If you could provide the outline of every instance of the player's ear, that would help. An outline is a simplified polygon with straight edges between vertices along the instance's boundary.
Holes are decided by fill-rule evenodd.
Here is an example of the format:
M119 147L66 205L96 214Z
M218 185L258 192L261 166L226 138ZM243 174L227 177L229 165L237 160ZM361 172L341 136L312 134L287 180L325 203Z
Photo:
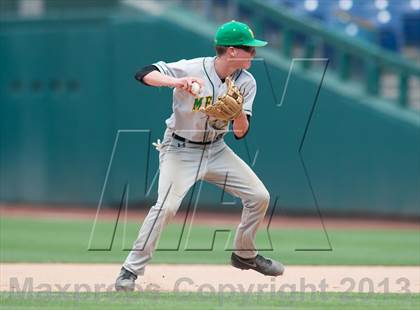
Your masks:
M231 47L229 47L228 50L228 54L230 57L234 57L236 56L236 52L235 48Z

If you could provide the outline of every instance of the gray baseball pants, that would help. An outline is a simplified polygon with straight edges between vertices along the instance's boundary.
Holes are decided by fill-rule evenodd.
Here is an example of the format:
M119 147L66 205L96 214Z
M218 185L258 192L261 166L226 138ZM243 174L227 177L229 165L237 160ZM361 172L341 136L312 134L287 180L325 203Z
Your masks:
M195 182L202 180L212 183L222 188L229 193L241 199L243 206L241 221L236 230L234 241L234 253L246 259L257 256L254 241L256 233L269 205L269 193L261 181L246 163L229 148L222 139L208 145L199 145L181 142L173 138L171 131L166 130L160 151L159 160L160 171L158 187L158 198L156 203L149 211L140 229L138 237L134 243L132 248L123 265L126 269L138 275L144 274L145 266L151 259L162 231L171 218L175 215L185 195Z

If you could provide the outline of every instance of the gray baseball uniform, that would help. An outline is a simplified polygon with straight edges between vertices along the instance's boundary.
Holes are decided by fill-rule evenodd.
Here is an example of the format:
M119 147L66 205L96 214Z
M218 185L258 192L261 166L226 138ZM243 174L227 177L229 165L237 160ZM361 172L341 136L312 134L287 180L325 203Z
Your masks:
M200 77L206 82L202 93L195 97L180 89L173 89L173 114L166 120L167 128L160 148L159 161L160 173L158 187L158 198L156 204L152 206L144 221L134 245L122 267L138 275L142 275L148 262L152 256L162 231L167 223L176 213L184 197L192 185L199 180L204 180L225 189L229 193L241 199L243 206L241 221L236 231L234 242L235 253L244 258L251 258L257 256L254 241L259 224L263 219L269 204L269 194L264 185L246 163L240 158L224 143L223 136L227 133L229 125L224 122L209 118L206 114L199 111L200 106L214 103L215 99L226 92L226 85L216 73L214 65L215 57L205 57L188 60L182 60L172 63L158 62L153 65L162 73L177 78L189 76ZM232 78L244 97L243 109L246 114L251 115L253 102L256 94L256 82L252 75L246 70L238 70L233 74ZM210 144L195 144L187 141L203 142L214 141ZM183 142L173 136L186 138L188 140Z

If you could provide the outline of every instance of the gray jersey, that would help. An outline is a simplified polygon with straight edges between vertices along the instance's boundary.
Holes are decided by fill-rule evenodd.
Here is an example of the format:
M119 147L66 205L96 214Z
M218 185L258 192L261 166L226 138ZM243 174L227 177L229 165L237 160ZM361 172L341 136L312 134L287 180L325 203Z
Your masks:
M224 135L228 130L229 125L222 121L209 117L204 113L199 111L199 107L214 103L218 97L224 95L227 89L226 84L222 82L216 72L214 65L215 57L201 57L188 60L184 59L173 63L166 63L162 61L153 64L158 68L161 73L176 78L191 76L201 78L205 84L200 94L195 97L184 91L176 88L173 91L173 114L165 121L169 130L189 140L196 141L212 140L219 135ZM238 70L231 75L234 82L244 96L244 102L243 109L246 114L252 115L252 107L256 92L256 82L251 73L246 70Z

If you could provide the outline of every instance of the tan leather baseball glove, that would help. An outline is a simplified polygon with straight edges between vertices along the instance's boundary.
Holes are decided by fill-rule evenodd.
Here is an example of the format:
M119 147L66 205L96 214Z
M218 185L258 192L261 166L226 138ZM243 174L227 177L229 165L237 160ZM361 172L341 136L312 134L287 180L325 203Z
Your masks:
M227 121L233 120L239 116L242 111L243 105L243 97L238 88L231 79L232 78L226 77L227 91L225 95L218 97L217 101L213 105L209 105L205 107L201 107L200 111L205 113L210 116L216 118L220 120Z

